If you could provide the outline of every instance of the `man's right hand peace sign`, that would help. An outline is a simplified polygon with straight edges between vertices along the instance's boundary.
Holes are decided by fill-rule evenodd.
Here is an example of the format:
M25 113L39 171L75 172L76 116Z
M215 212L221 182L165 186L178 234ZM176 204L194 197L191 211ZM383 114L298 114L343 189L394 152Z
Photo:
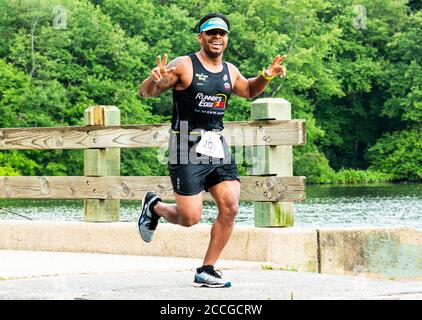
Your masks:
M168 77L170 73L174 72L176 69L176 67L167 68L166 63L167 65L167 54L164 54L162 62L161 60L161 56L159 55L157 56L156 61L157 66L152 70L151 74L151 78L154 83L159 83L164 77Z

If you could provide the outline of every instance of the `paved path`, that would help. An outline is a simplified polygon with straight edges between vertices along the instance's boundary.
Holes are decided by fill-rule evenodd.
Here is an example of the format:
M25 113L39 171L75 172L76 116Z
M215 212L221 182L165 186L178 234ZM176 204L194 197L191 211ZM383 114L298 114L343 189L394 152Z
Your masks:
M221 260L217 267L223 271L224 278L232 280L233 287L221 289L194 288L192 284L194 268L202 262L198 259L131 256L99 254L20 251L0 251L0 299L136 299L195 300L199 299L232 300L249 299L253 300L324 299L415 299L422 300L422 281L377 280L360 277L327 275L277 270L265 270L261 267L269 264L259 262Z

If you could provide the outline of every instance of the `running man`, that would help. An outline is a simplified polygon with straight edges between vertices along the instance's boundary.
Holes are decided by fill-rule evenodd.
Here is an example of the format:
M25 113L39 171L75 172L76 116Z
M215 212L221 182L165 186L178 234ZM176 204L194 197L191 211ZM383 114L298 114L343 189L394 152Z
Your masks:
M142 239L147 242L151 241L160 217L172 223L187 227L197 224L201 219L203 201L202 191L209 191L217 204L218 215L211 229L211 237L202 267L197 268L194 280L194 286L221 287L231 287L231 282L223 280L220 272L215 271L214 266L231 235L238 210L238 203L240 196L240 182L233 155L223 137L214 132L223 130L222 119L231 94L246 98L253 98L262 93L270 80L277 76L286 76L286 69L282 64L285 56L277 55L270 66L263 69L259 75L253 78L246 79L233 64L223 61L223 52L227 48L230 23L224 15L217 13L210 13L203 17L198 24L198 42L201 48L198 52L176 58L167 64L167 53L163 57L163 61L159 55L156 61L157 66L152 69L150 76L142 82L139 90L142 97L153 97L171 88L173 92L173 110L169 148L169 162L168 167L175 195L176 204L165 204L154 192L148 192L142 202L141 212L138 219L138 228Z

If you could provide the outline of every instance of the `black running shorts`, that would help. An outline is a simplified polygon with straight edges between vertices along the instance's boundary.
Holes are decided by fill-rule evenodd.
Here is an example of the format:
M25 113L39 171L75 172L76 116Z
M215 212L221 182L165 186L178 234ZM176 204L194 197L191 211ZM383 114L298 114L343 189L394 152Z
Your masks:
M200 140L200 136L189 136L188 148L190 151L190 157L184 161L181 160L179 139L172 134L169 143L169 161L168 165L169 173L174 190L177 194L184 195L196 195L204 190L208 191L209 188L221 182L226 181L236 180L240 181L240 179L235 162L235 158L222 137L225 154L225 159L212 158L208 156L202 155L192 151L196 144Z

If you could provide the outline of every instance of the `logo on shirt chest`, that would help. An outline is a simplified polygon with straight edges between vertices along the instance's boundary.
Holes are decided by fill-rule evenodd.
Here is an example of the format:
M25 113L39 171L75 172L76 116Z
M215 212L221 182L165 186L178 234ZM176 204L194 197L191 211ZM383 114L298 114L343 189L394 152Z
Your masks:
M207 82L208 75L203 74L203 73L200 74L196 73L195 76L199 79L197 80Z
M219 109L225 109L226 104L227 100L227 96L226 95L221 93L216 95L206 95L202 93L198 93L195 98L198 102L198 107L204 108Z

